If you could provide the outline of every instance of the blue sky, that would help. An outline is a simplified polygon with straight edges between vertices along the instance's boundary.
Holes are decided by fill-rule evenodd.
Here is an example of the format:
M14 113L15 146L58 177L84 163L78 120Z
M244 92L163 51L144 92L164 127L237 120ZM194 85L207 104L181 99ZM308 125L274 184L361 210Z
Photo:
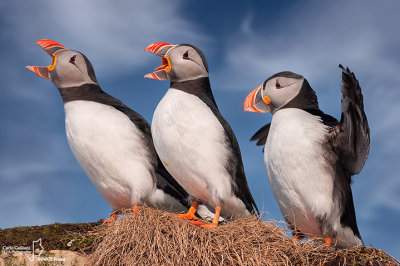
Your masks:
M49 82L23 68L27 65L48 65L52 61L41 48L33 44L35 40L46 38L55 40L69 48L83 52L92 62L99 82L103 89L116 97L151 121L153 111L170 83L144 79L144 75L160 64L159 58L142 50L149 44L156 41L195 44L205 53L209 65L211 83L219 108L234 130L240 145L250 188L260 208L274 218L280 218L281 214L268 186L261 149L248 141L252 134L271 119L270 115L242 112L242 104L247 94L272 74L286 69L304 75L317 93L322 111L340 118L340 63L354 71L363 89L365 107L371 130L371 148L369 157L362 172L354 177L353 191L359 228L365 242L400 257L400 121L400 50L399 19L400 1L249 1L168 1L79 1L16 1L0 2L0 51L1 59L0 136L0 228L61 222L81 222L94 221L109 216L109 206L100 196L69 150L64 131L64 112L61 98L56 88Z

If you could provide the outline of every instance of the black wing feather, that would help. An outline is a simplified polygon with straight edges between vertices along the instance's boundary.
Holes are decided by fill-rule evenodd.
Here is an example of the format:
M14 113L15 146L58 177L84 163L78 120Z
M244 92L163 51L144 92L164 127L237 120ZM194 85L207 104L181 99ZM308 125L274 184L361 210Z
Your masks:
M228 171L231 175L233 179L233 189L235 196L241 199L250 213L256 211L259 215L259 210L251 193L249 188L244 170L241 154L239 145L232 129L228 123L220 113L217 107L211 103L210 98L206 97L200 97L211 109L216 116L223 127L227 138L227 142L230 147L232 154L229 158L226 167Z
M359 144L355 139L362 142L365 141L369 147L369 134L368 123L364 114L361 90L355 77L348 69L343 69L342 102L342 114L340 122L333 117L324 113L319 109L313 108L303 110L313 115L319 116L323 124L331 128L329 141L333 150L337 155L337 160L334 164L335 177L334 182L334 201L338 201L342 212L340 219L341 224L350 228L357 237L361 239L357 224L351 188L351 176L356 173L355 166L359 168L357 174L364 164L368 151L367 149L365 156L359 157L356 151ZM355 115L354 110L360 111L361 115ZM362 135L367 135L366 140ZM327 224L325 221L320 224ZM353 138L349 137L353 134ZM319 218L322 220L326 218Z
M251 137L250 141L253 141L258 140L256 143L257 146L261 146L265 145L265 144L267 140L268 134L270 129L271 123L269 123L261 128Z
M363 167L368 156L370 144L370 130L368 124L367 118L364 111L363 97L359 83L354 74L348 68L344 69L342 65L338 65L342 70L342 85L341 89L342 93L342 112L339 124L333 128L331 135L331 142L341 161L342 165L346 168L350 175L358 174Z

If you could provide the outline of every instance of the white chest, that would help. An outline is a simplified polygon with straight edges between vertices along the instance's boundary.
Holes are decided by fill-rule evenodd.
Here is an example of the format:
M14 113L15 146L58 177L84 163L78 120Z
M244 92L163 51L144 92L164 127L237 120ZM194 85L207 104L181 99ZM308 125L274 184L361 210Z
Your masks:
M147 192L153 188L153 184L152 177L150 173L151 166L148 161L149 155L144 142L142 134L126 115L110 106L88 101L74 101L64 104L66 133L71 150L82 167L88 175L100 193L109 203L113 207L129 207L144 198Z
M226 145L225 139L224 130L217 118L206 104L196 96L174 89L169 89L165 96L158 105L153 115L152 128L152 133L155 146L160 157L168 170L176 179L192 196L212 205L223 201L232 194L231 188L230 177L225 168L226 163L229 151Z
M333 185L333 178L331 168L326 159L329 155L324 148L326 141L327 128L320 122L319 118L299 109L282 109L275 113L273 117L272 122L264 152L264 158L270 184L275 197L284 215L304 233L318 234L319 232L317 217L322 217L331 213L334 207L332 199Z

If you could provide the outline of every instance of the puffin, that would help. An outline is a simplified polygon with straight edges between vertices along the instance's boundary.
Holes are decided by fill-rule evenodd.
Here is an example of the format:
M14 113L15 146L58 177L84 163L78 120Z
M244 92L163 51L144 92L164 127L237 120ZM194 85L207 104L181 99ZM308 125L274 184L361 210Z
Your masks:
M85 55L77 51L71 50L52 40L43 39L35 42L47 52L52 58L52 63L49 67L39 66L30 66L26 67L42 78L50 80L58 89L64 103L66 136L71 150L77 160L97 189L100 194L108 203L112 211L108 220L102 220L108 223L116 220L122 208L131 208L132 214L136 214L140 205L144 205L163 210L175 212L185 212L189 209L188 194L175 180L168 172L160 161L153 144L150 125L142 116L125 105L119 100L103 91L99 85L92 65Z
M243 107L244 111L264 113L271 112L272 116L271 122L255 133L251 140L257 140L257 145L264 145L264 161L271 189L283 215L292 231L295 238L300 239L306 236L313 236L325 238L327 248L334 246L341 248L360 247L363 243L357 224L351 186L352 176L360 173L368 156L370 141L370 132L366 115L364 111L363 97L359 83L354 74L349 69L339 65L342 70L341 101L341 117L340 121L320 110L316 94L307 81L302 75L287 71L282 72L272 75L246 97Z
M204 55L201 50L191 44L180 44L174 45L163 42L156 42L147 46L145 50L162 57L162 65L153 72L145 75L145 78L170 81L170 87L154 111L151 130L155 147L161 161L174 178L190 195L191 206L187 214L177 215L183 219L191 220L192 224L204 227L218 227L219 218L234 219L251 215L259 211L249 189L242 161L240 149L233 130L221 114L218 108L210 86L208 66ZM206 224L198 221L195 213L199 203L203 204L216 212L212 224Z

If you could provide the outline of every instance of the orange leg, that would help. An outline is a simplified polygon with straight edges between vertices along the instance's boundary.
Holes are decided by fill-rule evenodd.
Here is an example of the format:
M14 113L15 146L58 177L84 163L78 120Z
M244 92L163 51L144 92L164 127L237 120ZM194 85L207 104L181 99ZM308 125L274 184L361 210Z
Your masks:
M116 220L118 216L118 212L119 212L118 210L116 211L111 212L109 219L103 219L102 222L105 223L110 223L116 221Z
M326 237L325 239L326 243L326 248L329 249L330 248L332 243L332 239L330 237Z
M219 218L221 213L221 207L217 205L215 208L215 215L212 223L210 224L206 224L199 221L191 221L191 224L198 226L200 226L206 228L217 227L219 222Z
M190 208L186 214L176 214L177 217L183 219L188 220L192 220L192 219L196 220L198 219L195 215L196 211L198 207L199 201L195 200L194 200Z

